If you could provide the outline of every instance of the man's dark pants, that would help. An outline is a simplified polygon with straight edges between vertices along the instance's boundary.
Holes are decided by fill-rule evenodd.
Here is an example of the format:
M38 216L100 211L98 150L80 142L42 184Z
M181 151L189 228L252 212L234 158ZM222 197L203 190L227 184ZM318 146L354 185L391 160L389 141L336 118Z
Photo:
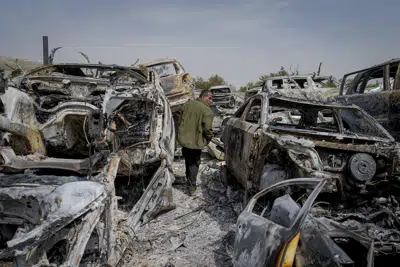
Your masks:
M201 151L203 150L197 149L191 149L184 147L182 147L182 154L185 158L186 176L187 179L189 184L193 186L196 186L196 179L198 172L200 163Z

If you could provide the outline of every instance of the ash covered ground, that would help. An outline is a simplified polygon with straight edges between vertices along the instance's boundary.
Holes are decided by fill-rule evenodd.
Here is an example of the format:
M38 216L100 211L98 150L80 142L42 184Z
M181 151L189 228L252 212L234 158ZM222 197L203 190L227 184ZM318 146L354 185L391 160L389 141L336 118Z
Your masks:
M120 265L125 267L132 266L178 266L216 266L221 267L232 266L231 258L236 220L242 209L242 190L239 186L225 187L220 180L220 172L219 168L223 163L211 158L207 153L203 153L197 181L197 190L192 195L184 183L185 166L183 157L176 156L173 168L176 179L174 186L174 198L176 205L176 209L162 215L142 227L137 231L137 235L124 255Z

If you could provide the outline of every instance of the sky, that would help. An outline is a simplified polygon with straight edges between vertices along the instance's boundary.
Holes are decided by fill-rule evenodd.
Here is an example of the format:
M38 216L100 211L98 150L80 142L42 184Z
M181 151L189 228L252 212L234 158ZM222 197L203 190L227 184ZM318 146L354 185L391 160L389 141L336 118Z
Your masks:
M302 73L317 71L319 62L323 61L322 74L340 78L345 73L370 66L399 56L400 32L398 28L398 13L400 9L400 0L266 0L194 1L186 0L162 1L88 0L84 1L70 0L2 0L0 11L0 56L8 56L37 61L42 60L42 35L48 35L50 48L61 46L64 47L56 53L54 62L86 62L78 52L83 52L88 55L92 62L100 61L104 63L130 65L139 58L139 63L161 58L177 58L192 76L208 77L214 74L218 74L237 87L258 79L260 75L278 71L281 66L298 70Z

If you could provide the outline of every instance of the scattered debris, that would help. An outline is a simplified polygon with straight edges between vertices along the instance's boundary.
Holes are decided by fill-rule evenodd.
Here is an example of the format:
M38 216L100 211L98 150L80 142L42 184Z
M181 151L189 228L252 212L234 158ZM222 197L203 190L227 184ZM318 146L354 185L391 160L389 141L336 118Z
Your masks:
M398 200L392 197L391 211L377 203L374 199L358 195L358 201L345 201L343 206L338 202L331 199L329 209L318 207L325 202L321 202L323 189L330 182L325 178L298 178L280 182L257 193L250 201L247 206L238 218L234 248L233 265L238 266L333 266L359 266L374 267L385 266L390 261L397 262L400 257L400 226L398 216L399 211ZM298 192L299 187L305 188L314 187L304 199L300 198L294 192ZM278 193L278 197L273 197L274 192ZM294 186L297 190L291 190Z
M242 208L241 187L225 187L220 180L219 176L220 162L209 157L207 153L203 153L197 183L198 188L195 194L189 197L186 185L174 185L174 198L177 205L176 209L161 215L156 219L139 228L133 241L123 259L123 266L163 266L168 263L174 266L201 266L214 267L232 266L232 256L234 231L238 213ZM184 175L184 161L177 159L173 165L177 177Z
M209 154L213 157L221 161L224 161L224 149L223 144L221 140L217 138L213 138L210 143L206 146L206 148Z

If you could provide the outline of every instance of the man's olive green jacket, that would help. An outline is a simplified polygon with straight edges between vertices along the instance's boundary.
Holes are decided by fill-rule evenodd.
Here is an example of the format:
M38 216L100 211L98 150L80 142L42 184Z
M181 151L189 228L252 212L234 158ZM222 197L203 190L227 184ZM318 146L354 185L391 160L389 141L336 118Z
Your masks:
M180 145L187 148L192 149L203 149L211 140L213 136L212 126L213 120L213 113L211 109L207 103L199 98L195 100L190 100L185 103L182 109L177 140Z

